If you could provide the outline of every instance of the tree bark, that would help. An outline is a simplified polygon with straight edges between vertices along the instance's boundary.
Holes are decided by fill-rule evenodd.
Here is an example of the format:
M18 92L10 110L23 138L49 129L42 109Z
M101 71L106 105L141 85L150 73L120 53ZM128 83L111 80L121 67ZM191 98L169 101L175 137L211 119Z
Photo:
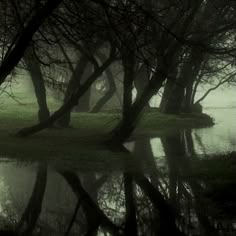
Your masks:
M142 95L145 90L145 89L148 85L149 80L150 72L148 69L148 66L144 64L143 63L137 72L135 76L134 83L134 87L135 87L137 92L136 97L137 100L141 99Z
M163 92L161 100L160 107L159 107L161 112L164 112L165 111L165 107L167 106L168 99L171 95L171 91L173 90L173 87L175 83L176 82L170 79L168 79L165 84L164 88L164 92Z
M108 83L109 88L108 89L108 90L103 97L100 98L91 110L91 113L95 113L99 112L102 108L113 96L116 90L116 87L112 73L109 68L106 71L106 75Z
M34 88L39 108L38 115L39 122L43 122L42 121L47 119L50 115L49 110L47 105L46 92L45 86L40 66L40 64L35 56L33 51L31 47L27 49L24 55L24 61L26 65L30 75Z

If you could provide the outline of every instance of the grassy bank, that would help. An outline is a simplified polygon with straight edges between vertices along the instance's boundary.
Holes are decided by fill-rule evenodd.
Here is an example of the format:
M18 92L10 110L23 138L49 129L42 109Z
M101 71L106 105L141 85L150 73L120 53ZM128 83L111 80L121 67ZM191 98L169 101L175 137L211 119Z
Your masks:
M105 136L120 120L120 114L117 112L105 112L96 114L84 113L73 113L72 118L72 128L66 129L57 128L57 127L47 129L29 138L18 138L14 136L18 129L37 123L37 108L34 103L25 105L13 104L9 105L9 103L7 104L0 105L0 154L2 157L7 156L13 156L35 158L65 158L72 159L79 156L88 156L92 158L100 155L102 159L111 156L111 153L99 144ZM180 116L168 115L164 115L155 110L144 114L139 125L131 138L133 139L145 136L159 136L177 129L193 128L200 127L205 127L213 125L213 121L209 116L202 114L181 114ZM52 109L56 109L55 104Z
M157 137L161 132L175 129L179 129L208 127L213 125L214 123L212 118L205 114L196 114L198 113L190 114L170 115L163 114L157 110L153 110L149 111L146 111L142 116L135 132L136 134L140 133L147 134L154 131ZM30 103L25 105L15 104L9 104L0 105L0 130L4 131L5 130L12 132L16 131L18 129L38 123L37 112L37 107L34 103ZM92 114L93 113L79 113L73 112L71 125L75 130L87 133L101 134L106 133L112 129L119 121L121 117L120 112L104 112ZM56 104L53 104L51 111L56 110ZM63 132L67 132L68 130L62 129L61 130L63 136ZM72 129L69 130L73 135Z

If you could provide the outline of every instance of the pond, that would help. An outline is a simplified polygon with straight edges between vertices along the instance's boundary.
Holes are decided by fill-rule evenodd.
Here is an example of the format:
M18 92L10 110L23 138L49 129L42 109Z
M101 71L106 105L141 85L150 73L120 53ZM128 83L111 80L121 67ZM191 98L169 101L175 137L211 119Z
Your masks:
M208 109L208 113L215 117L216 125L212 128L178 131L159 138L141 139L135 142L125 144L126 148L133 153L132 158L136 165L120 168L111 165L104 168L97 167L87 169L76 165L68 169L63 162L56 164L43 162L25 163L3 159L0 163L0 230L0 235L18 235L140 235L200 235L219 235L230 236L236 234L236 155L233 153L229 155L223 155L236 149L235 140L236 126L234 122L236 111L232 109Z
M210 108L204 111L215 119L215 124L213 127L202 129L196 129L192 132L197 148L198 153L205 153L210 154L227 152L232 151L236 151L236 108Z
M193 147L196 154L201 155L208 154L206 155L215 154L219 154L231 152L236 150L236 108L209 108L203 112L208 114L214 118L215 125L213 127L205 128L201 128L189 130L185 130L191 137L194 147ZM161 157L165 155L161 141L160 137L150 139L153 154L157 157L159 156ZM134 146L134 142L131 142L125 145L131 152ZM139 144L143 142L143 139Z

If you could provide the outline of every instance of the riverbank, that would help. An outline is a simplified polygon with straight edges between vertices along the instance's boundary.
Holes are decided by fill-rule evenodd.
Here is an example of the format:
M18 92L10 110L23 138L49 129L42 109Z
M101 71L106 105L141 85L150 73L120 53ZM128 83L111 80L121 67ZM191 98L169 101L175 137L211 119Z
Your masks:
M0 114L0 153L1 157L5 157L14 156L26 158L70 158L74 158L80 156L88 156L88 158L100 155L104 158L110 158L111 153L100 144L106 136L119 121L120 119L120 114L116 112L105 112L96 114L86 113L73 113L72 117L71 128L66 129L57 127L47 129L29 138L18 138L14 136L18 129L37 123L37 111L34 106L28 105L20 105L13 107L1 107ZM141 136L151 136L155 134L155 136L162 135L166 132L171 132L177 129L184 129L204 127L208 127L214 124L212 118L205 114L181 114L180 116L170 115L164 115L156 111L151 111L145 113L140 121L140 123L136 130L130 139L135 139Z

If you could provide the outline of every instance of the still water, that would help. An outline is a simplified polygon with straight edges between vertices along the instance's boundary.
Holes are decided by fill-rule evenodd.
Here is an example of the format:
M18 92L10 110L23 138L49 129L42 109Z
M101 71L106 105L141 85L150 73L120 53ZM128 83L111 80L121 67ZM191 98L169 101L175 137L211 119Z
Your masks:
M206 112L214 117L216 125L210 128L179 131L167 136L129 143L125 145L133 154L133 160L136 164L131 168L122 168L118 170L112 166L101 169L95 166L93 170L84 168L66 168L62 165L54 165L42 162L28 163L13 162L5 158L0 163L0 231L1 235L7 235L6 230L11 235L105 235L155 235L210 236L221 235L226 236L236 235L236 154L227 155L227 161L230 160L230 165L226 164L225 158L215 161L206 157L210 154L221 154L236 151L235 141L236 127L235 121L236 109L210 109Z
M214 154L219 154L231 152L236 150L236 108L207 108L204 112L208 114L214 118L215 125L213 127L196 129L191 130L191 137L193 140L194 149L195 153L200 155L209 154L207 155ZM153 152L156 157L160 157L165 155L160 137L151 139L151 144ZM132 150L133 145L131 142L127 147Z

